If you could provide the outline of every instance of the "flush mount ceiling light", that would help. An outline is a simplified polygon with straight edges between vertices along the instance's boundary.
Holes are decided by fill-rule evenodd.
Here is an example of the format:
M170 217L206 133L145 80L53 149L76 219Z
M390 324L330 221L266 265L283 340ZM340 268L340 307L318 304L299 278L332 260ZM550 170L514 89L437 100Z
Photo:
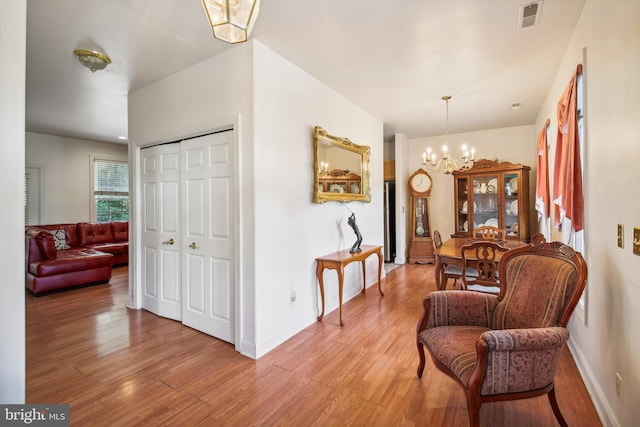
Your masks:
M247 41L259 13L260 4L260 0L201 0L212 29L214 37L231 44L239 43Z
M107 55L102 53L89 50L82 49L78 49L73 51L74 55L82 65L88 68L93 72L104 69L107 65L111 63L111 59Z

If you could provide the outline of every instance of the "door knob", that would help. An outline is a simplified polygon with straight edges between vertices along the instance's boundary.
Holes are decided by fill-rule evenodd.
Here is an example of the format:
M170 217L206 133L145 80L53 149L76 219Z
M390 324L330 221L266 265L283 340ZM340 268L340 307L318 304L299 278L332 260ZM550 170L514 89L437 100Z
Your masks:
M195 242L192 242L189 246L189 248L193 249L197 249L198 248Z
M167 241L162 242L163 245L172 245L174 244L174 240L172 238Z

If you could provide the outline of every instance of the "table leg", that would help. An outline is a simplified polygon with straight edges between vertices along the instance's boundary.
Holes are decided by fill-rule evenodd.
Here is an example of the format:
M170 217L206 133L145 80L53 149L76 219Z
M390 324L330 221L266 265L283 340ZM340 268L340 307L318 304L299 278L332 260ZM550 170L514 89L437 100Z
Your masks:
M363 274L363 288L362 293L364 294L366 290L366 258L361 261L362 272Z
M381 250L380 249L377 253L378 259L378 285L379 291L381 296L385 296L381 289L381 274L383 262L383 258Z
M435 279L437 287L438 290L442 290L443 275L442 268L442 262L440 257L436 255L435 275Z
M337 269L338 278L339 294L339 306L340 322L340 326L344 326L344 323L342 317L342 309L343 293L344 271L344 267L341 265L339 269Z
M323 319L325 308L325 298L324 291L323 274L324 266L321 260L317 262L316 274L318 281L320 290L322 306L322 310L320 315L318 316L317 320L319 321Z

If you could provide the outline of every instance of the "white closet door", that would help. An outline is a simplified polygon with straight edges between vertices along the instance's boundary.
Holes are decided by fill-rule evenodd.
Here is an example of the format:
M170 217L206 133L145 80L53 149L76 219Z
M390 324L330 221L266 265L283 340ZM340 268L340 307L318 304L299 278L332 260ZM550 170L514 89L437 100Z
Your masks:
M181 145L182 157L182 205L183 221L182 240L183 260L182 283L183 312L182 321L186 325L231 343L235 343L234 268L234 197L233 166L234 162L233 139L233 132L224 132L182 141Z
M142 260L143 308L157 315L181 321L182 314L180 281L181 277L180 190L180 143L152 147L141 150L141 180L143 205L142 226Z

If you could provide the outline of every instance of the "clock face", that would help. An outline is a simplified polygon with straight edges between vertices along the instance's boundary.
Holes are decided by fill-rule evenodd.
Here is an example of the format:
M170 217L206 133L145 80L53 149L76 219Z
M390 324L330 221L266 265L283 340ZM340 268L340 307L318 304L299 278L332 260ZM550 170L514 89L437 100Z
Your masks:
M413 190L417 192L422 193L428 192L431 188L432 183L430 176L424 173L419 173L411 178L411 186Z

